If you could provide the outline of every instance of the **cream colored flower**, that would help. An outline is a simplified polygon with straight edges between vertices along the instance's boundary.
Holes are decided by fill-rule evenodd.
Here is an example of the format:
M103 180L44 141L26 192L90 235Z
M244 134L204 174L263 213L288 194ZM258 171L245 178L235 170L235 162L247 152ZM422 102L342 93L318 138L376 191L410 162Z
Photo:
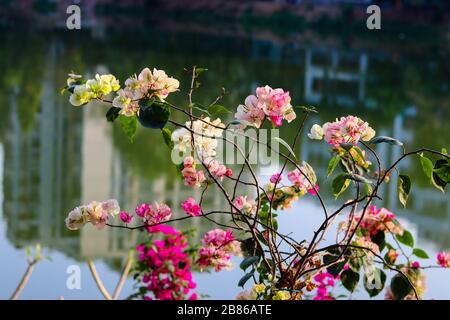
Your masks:
M368 127L364 135L362 136L362 140L365 141L369 141L375 136L376 132L373 128L369 127Z
M89 102L90 100L94 98L94 94L93 93L87 86L83 85L77 85L79 86L75 86L74 90L69 99L69 101L72 105L76 106L80 106L85 104Z
M311 139L318 140L322 140L324 135L324 130L320 125L316 124L314 124L311 129L310 133L308 133L308 137Z

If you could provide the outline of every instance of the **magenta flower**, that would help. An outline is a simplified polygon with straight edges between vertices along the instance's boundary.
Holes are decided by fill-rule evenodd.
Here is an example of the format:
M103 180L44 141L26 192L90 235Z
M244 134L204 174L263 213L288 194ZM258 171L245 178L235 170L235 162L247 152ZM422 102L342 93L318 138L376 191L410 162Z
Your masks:
M191 216L195 217L200 215L202 210L200 206L201 205L196 204L195 199L191 197L189 197L183 202L181 206L185 213Z
M450 254L445 252L439 252L437 255L437 262L440 266L445 268L446 267L450 267Z
M411 267L414 268L420 268L420 263L417 261L415 261L411 263Z
M127 223L127 224L130 223L133 217L126 212L125 211L121 211L119 215L122 222Z
M270 182L276 184L274 183L278 184L281 180L282 178L280 174L280 173L277 173L273 174L270 178Z

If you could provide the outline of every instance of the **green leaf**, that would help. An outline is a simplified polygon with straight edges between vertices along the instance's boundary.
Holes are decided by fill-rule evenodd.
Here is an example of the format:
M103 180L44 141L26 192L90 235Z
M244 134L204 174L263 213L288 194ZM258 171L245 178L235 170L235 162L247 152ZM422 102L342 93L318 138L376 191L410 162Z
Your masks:
M346 262L346 261L344 258L343 260L338 262L334 262L338 257L338 255L330 254L328 254L323 256L323 263L326 264L333 263L332 265L328 266L327 267L327 271L331 274L336 277L342 270Z
M413 254L417 257L423 259L429 259L429 255L422 249L418 248L414 248L413 250Z
M412 288L410 284L406 278L401 274L396 274L391 280L391 289L393 294L396 299L401 300L407 296L412 290Z
M401 243L406 245L410 247L414 247L414 239L412 235L409 231L405 230L403 231L403 235L396 235L396 239Z
M446 186L450 181L450 162L445 159L441 159L436 161L433 171L431 179L432 184L438 189L445 193L445 190Z
M384 136L377 136L379 137L375 137L369 142L372 144L387 143L392 145L403 146L403 143L400 141L396 139L390 137Z
M137 125L137 120L136 116L128 117L124 115L120 115L119 118L120 124L123 131L128 137L132 142L134 137L135 136L138 124Z
M359 281L360 277L359 273L355 272L351 269L350 268L346 270L344 270L341 274L341 281L343 285L348 291L353 292L357 285Z
M399 175L398 182L398 195L400 203L405 207L406 207L406 205L411 188L411 181L408 175Z
M171 130L167 128L164 128L161 130L163 137L165 143L169 148L171 151L174 147L174 143L171 138L172 134Z
M255 256L250 256L246 258L240 263L240 268L245 271L247 268L256 263L259 261L259 257Z
M206 107L201 104L197 103L192 103L188 105L188 108L193 109L199 111L203 114L210 115Z
M208 113L211 115L216 116L220 114L225 114L230 113L232 112L225 107L221 105L212 105L208 107Z
M338 156L333 156L335 157L331 158L328 164L328 165L326 173L327 177L328 177L332 174L336 167L339 163L340 161L340 157Z
M365 289L368 293L370 297L373 297L378 295L384 288L387 276L386 275L381 269L375 268L372 276L370 280L367 274L364 275L363 280L364 287Z
M251 273L247 273L239 280L238 285L238 286L243 288L246 282L253 276L254 272L249 272Z
M197 78L200 74L201 74L206 71L208 71L208 69L206 68L197 67L199 68L195 68L195 73Z
M140 106L138 117L139 121L141 125L147 128L153 128L162 129L166 124L169 118L171 111L170 107L166 104L162 102L156 101L152 99L144 99L139 102Z
M333 193L336 198L345 191L348 187L350 183L350 179L348 179L346 174L339 174L339 175L335 177L332 183L332 187Z
M108 122L113 122L119 117L119 113L121 110L121 108L113 107L112 107L107 111L106 116Z
M422 168L426 176L431 179L433 171L433 165L432 161L428 158L424 156L421 156L420 160L421 162Z

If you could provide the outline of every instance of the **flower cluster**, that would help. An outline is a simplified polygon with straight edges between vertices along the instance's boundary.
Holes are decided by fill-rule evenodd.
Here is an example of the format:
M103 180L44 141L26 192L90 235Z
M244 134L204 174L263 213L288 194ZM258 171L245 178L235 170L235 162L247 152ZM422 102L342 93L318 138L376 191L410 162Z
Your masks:
M224 177L231 177L233 174L232 170L221 164L216 160L212 159L208 159L204 161L204 165L208 168L209 172L220 181L222 181Z
M152 292L154 297L159 300L174 300L197 299L197 295L191 292L196 286L192 278L192 274L190 270L190 260L185 251L187 245L187 241L181 232L172 227L160 225L152 228L148 232L155 233L159 233L163 235L163 240L155 240L150 244L142 244L137 246L139 264L138 268L142 269L141 280L145 286L146 290ZM146 295L143 299L153 299Z
M226 269L230 269L232 266L231 259L231 255L241 255L241 250L239 241L236 240L230 229L226 231L219 229L213 229L205 234L202 242L202 246L198 252L199 257L197 261L198 265L202 268L207 268L211 267L215 269L216 272Z
M236 208L243 214L251 216L255 214L257 209L257 205L255 200L254 199L250 199L246 196L238 196L233 202ZM234 209L233 212L235 211Z
M153 72L148 68L144 68L138 76L132 76L125 81L126 86L123 90L119 90L112 103L113 106L121 109L120 114L127 116L134 116L139 110L138 100L145 98L155 98L161 101L164 101L170 93L178 91L179 85L179 81L169 76L162 70L153 69Z
M295 119L296 115L291 104L291 99L289 93L280 88L274 89L268 86L256 88L256 95L251 95L246 98L244 104L238 106L235 118L239 120L242 120L258 128L260 127L265 117L269 118L275 126L282 126L282 120L286 120L289 123Z
M313 299L316 300L334 300L334 297L329 293L329 289L335 286L335 281L340 279L339 278L339 274L336 278L328 272L324 271L320 272L314 276L314 281L316 282L317 290L316 294Z
M183 169L182 172L181 171L184 180L184 184L187 186L194 187L200 187L202 184L206 179L203 171L199 170L196 170L196 164L193 157L189 156L184 159Z
M358 140L369 141L375 136L375 131L370 127L368 123L355 116L350 115L346 117L342 117L331 123L326 123L322 126L316 124L312 126L311 131L307 136L311 139L320 140L324 139L329 144L338 147L344 143L349 143L355 145L360 141Z
M194 138L195 153L202 162L203 161L216 156L217 152L216 149L218 145L217 138L222 136L223 131L225 127L220 118L213 120L206 116L205 118L193 121L188 121L184 124L186 128L179 128L172 133L172 140L174 143L174 148L179 151L185 154L192 145L192 135Z
M83 205L75 208L70 212L65 220L66 225L68 229L72 230L76 230L82 228L86 223L90 223L94 225L99 229L102 229L106 224L109 218L110 217L114 217L120 212L120 208L116 199L111 199L104 202L93 201L86 205Z
M96 74L95 78L87 80L85 83L75 84L81 81L78 76L74 77L70 76L67 82L69 86L73 86L73 91L69 99L70 103L75 106L79 106L83 105L87 103L93 99L100 99L105 96L114 91L118 91L120 87L119 82L114 76L110 74L102 75Z
M403 235L403 229L398 222L397 223L394 217L394 214L385 208L381 208L379 209L375 206L370 206L366 212L363 218L362 218L362 211L355 215L355 223L359 222L362 219L360 223L360 228L365 235L369 237L374 236L378 234L378 232L390 232L396 235Z
M142 218L146 224L151 225L161 223L165 221L169 220L172 214L172 209L165 204L155 203L154 207L147 203L143 203L137 207L136 207L135 211L138 216Z
M184 212L189 215L195 217L200 215L202 210L200 206L200 205L197 204L194 198L190 197L183 202L181 206Z
M439 252L437 255L437 263L442 267L446 268L450 267L450 254L445 252Z

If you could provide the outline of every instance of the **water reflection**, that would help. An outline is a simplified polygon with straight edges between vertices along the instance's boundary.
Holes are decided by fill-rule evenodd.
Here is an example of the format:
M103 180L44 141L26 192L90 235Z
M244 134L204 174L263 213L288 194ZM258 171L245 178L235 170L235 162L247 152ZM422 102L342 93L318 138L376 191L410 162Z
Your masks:
M169 155L158 132L140 130L132 146L118 128L104 121L105 108L100 105L82 109L69 106L66 97L59 96L59 88L64 84L66 72L72 69L91 75L107 66L122 79L146 65L162 67L179 79L187 79L182 67L197 64L212 69L204 78L205 87L198 94L198 100L207 102L223 85L231 91L223 103L234 107L257 85L266 83L288 88L298 104L312 104L319 107L320 114L309 121L307 127L316 122L326 122L338 115L356 113L370 122L380 135L394 136L412 148L424 145L437 149L447 145L450 134L447 54L434 52L428 47L393 47L389 44L378 49L357 42L347 47L315 39L314 43L307 44L289 39L284 41L256 38L232 39L226 36L182 33L160 30L154 33L133 37L117 34L107 37L85 34L76 39L56 34L23 37L15 34L5 36L6 47L1 48L0 75L0 104L3 115L0 122L3 163L3 222L6 226L6 239L17 248L38 242L75 259L102 258L114 269L118 270L129 249L140 235L115 229L98 232L90 227L78 232L69 232L64 225L65 215L71 208L94 199L117 198L124 208L130 210L140 201L164 201L176 207L191 191L183 188L172 165L167 160ZM387 207L417 226L419 235L434 242L438 248L450 248L450 199L433 190L419 170L418 163L412 159L401 164L399 170L412 175L414 184L408 209L402 209L397 200L395 179L381 191ZM323 180L329 154L322 144L302 142L296 151L300 157L318 168L319 175ZM401 149L379 144L377 151L383 156L385 167L400 155ZM206 204L219 208L223 203L219 192L209 192ZM195 220L183 225L200 229L199 235L211 226ZM282 136L289 141L296 128L283 128ZM323 189L328 204L333 200L328 189ZM174 102L183 104L184 96L178 93Z

